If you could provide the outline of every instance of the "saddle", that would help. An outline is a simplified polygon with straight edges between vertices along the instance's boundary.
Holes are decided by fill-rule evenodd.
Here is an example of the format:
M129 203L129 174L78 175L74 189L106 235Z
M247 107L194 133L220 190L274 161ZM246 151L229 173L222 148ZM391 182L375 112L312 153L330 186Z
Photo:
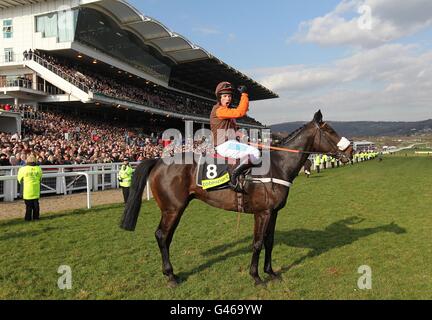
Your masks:
M198 164L197 168L196 183L198 187L201 187L205 190L210 191L221 190L230 188L229 182L231 178L232 172L238 165L240 160L239 159L235 159L223 157L217 154L207 155L208 156L201 155ZM249 175L252 170L248 170L239 177L239 183L244 184L245 176Z

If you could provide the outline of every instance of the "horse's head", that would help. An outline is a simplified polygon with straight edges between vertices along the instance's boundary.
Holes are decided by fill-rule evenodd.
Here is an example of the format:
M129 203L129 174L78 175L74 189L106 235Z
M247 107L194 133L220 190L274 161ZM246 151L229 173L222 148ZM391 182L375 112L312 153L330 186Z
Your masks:
M333 128L327 123L323 121L323 116L320 110L314 115L314 118L310 124L312 126L316 129L315 133L313 145L313 151L327 154L331 155L343 163L347 163L351 160L353 152L353 148L349 140L344 137L339 136Z

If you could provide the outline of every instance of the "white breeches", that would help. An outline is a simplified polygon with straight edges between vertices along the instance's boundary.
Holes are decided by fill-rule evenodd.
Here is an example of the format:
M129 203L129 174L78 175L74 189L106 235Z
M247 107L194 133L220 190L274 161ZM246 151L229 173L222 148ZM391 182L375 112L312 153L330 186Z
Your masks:
M217 153L222 156L231 158L236 159L242 159L248 156L250 156L251 161L255 162L259 161L261 157L260 152L257 148L239 142L235 140L229 140L222 144L217 147L216 148Z

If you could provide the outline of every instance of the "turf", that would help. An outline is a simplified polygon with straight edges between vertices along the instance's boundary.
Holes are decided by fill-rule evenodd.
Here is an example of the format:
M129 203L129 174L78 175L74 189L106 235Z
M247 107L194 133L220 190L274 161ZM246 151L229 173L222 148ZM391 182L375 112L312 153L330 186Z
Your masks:
M268 282L267 287L255 287L248 273L251 256L253 216L242 215L239 233L236 232L237 214L212 208L198 201L191 202L177 230L171 249L172 263L182 282L176 289L169 288L161 271L161 259L154 235L160 216L154 200L143 204L136 233L125 232L118 227L123 205L99 207L89 211L81 210L46 216L39 222L25 223L20 220L0 221L0 299L432 299L432 247L431 243L432 223L432 157L416 157L404 154L385 157L383 162L373 161L314 174L308 179L300 175L292 189L287 206L280 213L276 229L273 263L275 270L282 274L283 280L279 282ZM56 284L60 275L56 272L61 264L72 267L72 290L60 290ZM358 268L364 264L372 268L372 290L360 290L357 285L359 277ZM264 252L261 253L260 271L263 276L262 269Z

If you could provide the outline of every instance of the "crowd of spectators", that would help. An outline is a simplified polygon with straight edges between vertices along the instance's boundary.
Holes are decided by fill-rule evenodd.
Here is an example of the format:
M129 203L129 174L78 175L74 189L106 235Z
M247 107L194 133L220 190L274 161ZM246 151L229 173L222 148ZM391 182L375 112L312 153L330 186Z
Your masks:
M8 104L0 104L0 111L4 110L5 111L14 111L15 109L15 107Z
M35 155L39 164L44 165L62 165L108 163L121 162L125 157L132 161L141 161L145 159L165 156L180 152L211 152L213 148L205 143L184 143L180 145L171 144L166 148L167 142L153 136L147 136L132 129L123 124L108 122L57 112L37 111L32 106L1 104L0 111L20 112L23 118L22 129L23 134L8 134L0 131L0 166L19 166L25 164L25 160L29 154ZM43 59L43 63L77 83L95 93L118 99L135 102L171 112L209 117L214 102L178 93L145 81L141 78L142 85L138 86L126 74L123 80L119 78L96 72L85 66L69 60L52 56L42 52L32 50L24 52L24 59L33 59L37 56ZM242 122L257 124L255 120L248 118Z
M21 104L16 106L17 105L11 105L7 103L5 104L0 104L0 111L7 111L12 112L21 113L23 117L30 117L30 115L34 115L35 114L35 110L33 106Z
M122 127L118 124L99 121L56 112L34 111L30 114L29 107L24 107L20 110L33 116L23 119L23 136L17 134L9 134L0 132L0 166L19 166L25 164L25 160L29 154L35 155L39 165L68 165L106 163L116 163L121 162L127 157L131 162L171 155L175 152L202 152L211 149L204 144L185 144L178 146L171 144L171 148L164 148L168 141L163 141L155 135L145 135L130 128Z
M197 115L205 117L209 117L215 102L174 92L141 79L142 85L138 86L134 84L136 77L129 75L119 70L125 78L121 79L109 75L105 75L100 72L96 72L82 64L63 58L55 57L46 53L35 50L34 54L24 54L26 60L35 55L39 56L48 63L54 66L64 74L76 80L81 85L94 93L100 94L109 97L141 104L171 112L189 115ZM255 120L246 116L241 122L261 125Z

